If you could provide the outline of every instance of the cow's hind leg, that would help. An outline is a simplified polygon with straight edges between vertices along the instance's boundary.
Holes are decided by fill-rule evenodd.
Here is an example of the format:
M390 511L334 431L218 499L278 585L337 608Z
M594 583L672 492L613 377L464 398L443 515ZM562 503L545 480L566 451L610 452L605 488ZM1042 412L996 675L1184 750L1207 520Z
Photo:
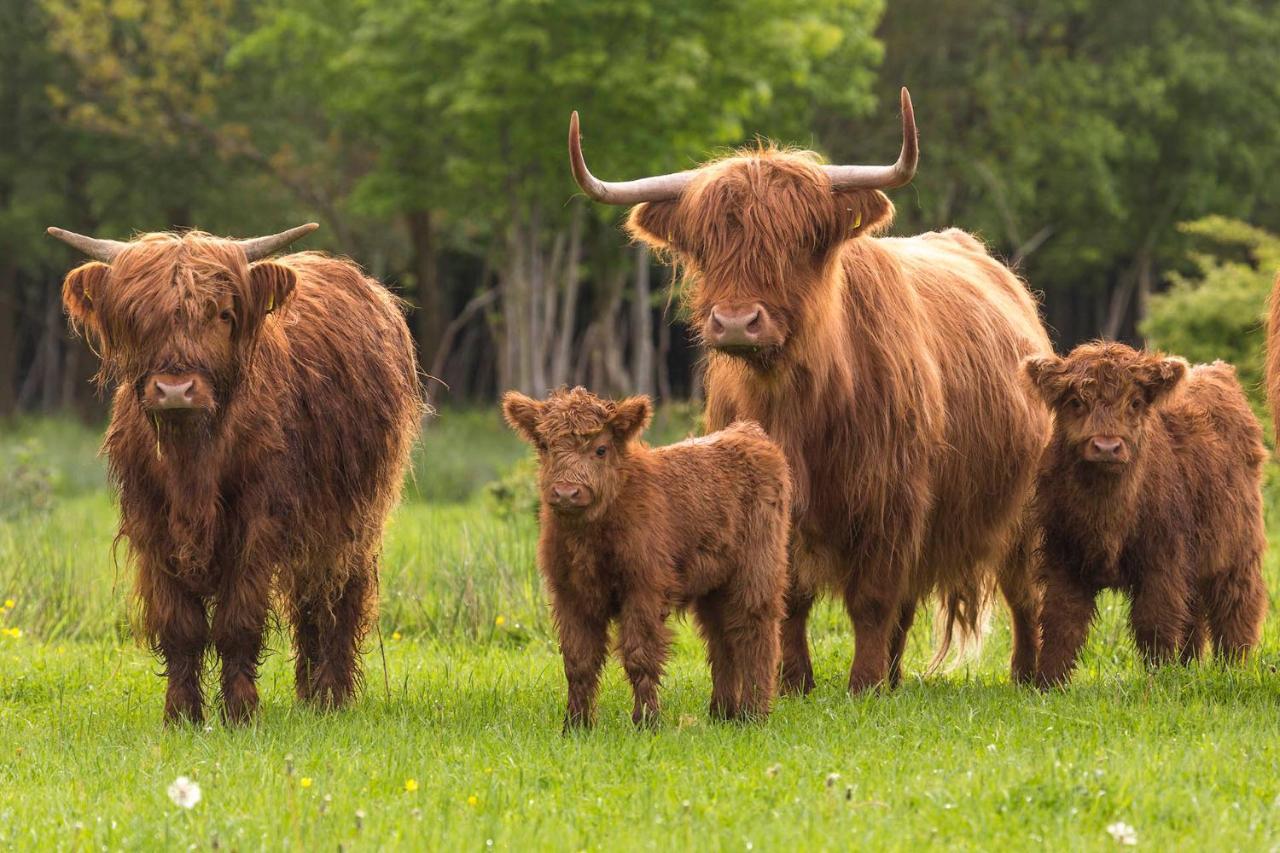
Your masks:
M1034 578L1034 545L1030 525L1025 526L1000 565L997 581L1001 593L1010 610L1012 639L1011 676L1014 683L1029 684L1035 680L1041 641L1040 623L1041 591Z
M741 686L740 672L736 666L732 646L726 637L725 604L722 591L715 591L697 600L694 605L697 623L706 643L712 679L712 693L709 712L713 718L726 719L736 716L739 709Z
M780 685L782 693L794 695L806 695L812 690L815 684L812 664L807 639L807 620L814 602L814 594L810 591L799 587L793 579L785 598L785 616L781 628L782 668Z
M1267 605L1267 593L1256 562L1243 568L1217 576L1205 584L1203 598L1216 656L1228 661L1241 661L1259 642Z
M369 624L373 606L376 570L371 559L365 568L353 571L333 601L322 595L315 595L294 606L297 653L295 664L298 697L325 709L335 709L343 706L353 697L359 681L359 648Z
M901 606L897 623L894 627L890 642L889 674L888 679L890 687L897 687L901 680L903 659L910 630L913 624L917 606L915 601L908 601Z

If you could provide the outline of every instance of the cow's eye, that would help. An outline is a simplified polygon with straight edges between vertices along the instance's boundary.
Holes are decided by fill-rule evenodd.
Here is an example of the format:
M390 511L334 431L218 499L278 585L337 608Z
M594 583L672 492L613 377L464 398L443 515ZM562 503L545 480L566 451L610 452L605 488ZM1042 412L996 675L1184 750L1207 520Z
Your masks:
M607 445L601 445L596 448L595 453L596 458L602 458L606 455L607 451Z
M1132 411L1136 412L1141 410L1143 404L1141 398L1133 398L1130 403L1130 407Z
M1084 402L1078 398L1073 398L1068 401L1068 406L1071 411L1078 414L1084 410Z
M232 323L234 319L234 312L230 309L223 309L219 314L219 319L224 323Z

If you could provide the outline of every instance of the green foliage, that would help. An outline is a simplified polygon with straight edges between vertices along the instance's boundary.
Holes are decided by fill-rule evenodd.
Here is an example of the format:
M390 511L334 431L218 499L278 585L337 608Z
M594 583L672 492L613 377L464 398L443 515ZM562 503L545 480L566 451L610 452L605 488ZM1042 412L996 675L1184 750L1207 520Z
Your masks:
M1220 359L1236 366L1241 381L1260 416L1266 416L1264 363L1266 303L1280 262L1280 237L1241 222L1221 217L1210 217L1182 225L1179 230L1208 244L1208 250L1191 254L1194 274L1172 273L1170 290L1151 298L1148 317L1141 330L1152 346L1183 356L1194 363Z

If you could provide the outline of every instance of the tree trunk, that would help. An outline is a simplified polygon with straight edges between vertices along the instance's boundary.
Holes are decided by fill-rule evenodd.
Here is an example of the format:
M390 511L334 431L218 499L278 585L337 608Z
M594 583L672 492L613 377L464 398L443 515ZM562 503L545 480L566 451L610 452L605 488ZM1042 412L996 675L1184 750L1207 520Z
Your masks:
M412 249L411 266L415 279L414 286L416 305L414 328L418 352L419 363L425 366L435 357L439 348L443 325L443 312L439 276L438 256L432 213L426 210L414 210L407 213L405 217Z
M18 308L17 275L16 266L11 260L0 261L0 418L6 418L14 414L16 410L17 360L16 319Z
M631 308L632 378L635 384L634 392L653 396L654 356L652 321L649 249L643 245L639 245L634 249L635 285Z

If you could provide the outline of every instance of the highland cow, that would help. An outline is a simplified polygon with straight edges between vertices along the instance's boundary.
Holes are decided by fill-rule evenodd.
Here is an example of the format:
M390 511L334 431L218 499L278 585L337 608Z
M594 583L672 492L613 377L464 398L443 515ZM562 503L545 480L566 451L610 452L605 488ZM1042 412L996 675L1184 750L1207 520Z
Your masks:
M652 413L646 396L609 403L579 388L555 393L543 403L511 391L503 399L504 414L512 427L537 449L540 461L541 525L539 564L549 589L568 683L566 728L592 724L599 675L606 660L609 624L617 621L617 651L634 690L634 723L655 722L659 710L658 689L672 637L665 623L670 613L691 606L708 648L713 684L710 713L724 720L767 716L775 690L779 650L779 627L787 581L786 558L790 484L784 456L756 424L742 422L705 437L651 450L637 441Z
M102 360L99 382L117 386L104 448L120 499L120 530L135 568L141 634L163 660L167 679L165 721L203 720L201 669L210 641L220 659L223 717L230 722L248 721L258 705L256 678L272 596L281 600L294 632L297 696L325 708L343 705L359 681L358 646L376 610L377 562L384 520L395 503L423 407L411 339L396 298L351 263L312 252L260 260L314 229L312 224L270 237L233 241L198 232L146 234L127 244L50 229L50 233L97 260L71 271L63 285L63 302L73 328L82 331Z
M709 352L706 371L707 427L714 430L738 419L754 419L783 448L794 480L793 579L783 637L783 689L806 692L814 685L805 626L816 592L827 587L842 597L857 639L848 684L852 692L900 680L902 654L918 603L933 592L940 596L942 637L933 664L941 663L956 635L964 645L981 638L984 612L997 582L1012 611L1014 644L1011 670L1018 681L1033 678L1037 649L1038 593L1034 584L1025 514L1037 461L1048 436L1049 417L1017 380L1022 357L1052 351L1035 302L1025 285L971 236L956 229L904 239L875 238L891 221L894 208L882 191L911 180L919 157L913 113L905 88L902 93L904 143L898 162L890 166L823 166L813 154L762 146L686 172L621 183L600 182L586 169L574 113L570 129L571 164L580 187L592 198L614 204L634 204L627 225L633 237L674 256L686 273L690 315Z
M1043 397L1055 415L1055 428L1038 477L1035 518L1042 535L1040 551L1044 584L1041 649L1037 681L1044 687L1068 681L1095 612L1095 599L1100 589L1121 589L1131 601L1130 620L1136 643L1149 664L1199 659L1207 632L1218 655L1238 660L1258 643L1267 601L1260 565L1265 544L1260 485L1265 452L1260 427L1230 366L1221 362L1188 368L1184 360L1139 352L1123 344L1098 342L1079 346L1067 357L1032 357L1023 364L1028 384Z

